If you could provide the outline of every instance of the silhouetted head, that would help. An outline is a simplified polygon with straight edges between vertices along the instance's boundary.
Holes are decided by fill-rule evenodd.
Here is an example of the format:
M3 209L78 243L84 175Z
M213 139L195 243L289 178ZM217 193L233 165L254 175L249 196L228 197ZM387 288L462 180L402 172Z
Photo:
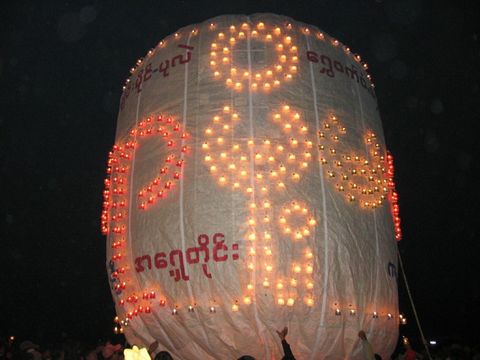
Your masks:
M161 351L155 356L154 360L173 360L173 358L169 352L167 351Z

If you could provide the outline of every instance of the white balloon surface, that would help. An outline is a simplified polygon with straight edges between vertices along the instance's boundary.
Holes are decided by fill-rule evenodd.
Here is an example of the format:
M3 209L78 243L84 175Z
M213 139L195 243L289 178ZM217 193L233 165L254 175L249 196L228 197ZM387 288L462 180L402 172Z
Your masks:
M245 353L260 359L279 359L283 355L276 330L289 326L288 340L297 359L329 359L362 358L357 332L364 328L376 352L387 358L397 343L398 325L396 240L400 238L397 197L394 189L392 157L386 151L375 93L366 65L349 48L314 27L272 14L222 16L184 28L163 40L132 68L121 98L115 146L109 154L102 217L102 232L107 235L107 271L118 316L118 328L132 345L146 347L155 340L178 359L234 359Z

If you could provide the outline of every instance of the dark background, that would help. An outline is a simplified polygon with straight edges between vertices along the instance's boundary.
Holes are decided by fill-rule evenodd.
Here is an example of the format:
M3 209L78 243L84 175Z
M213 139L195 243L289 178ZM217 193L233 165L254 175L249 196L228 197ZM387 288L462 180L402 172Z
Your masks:
M480 212L477 130L480 113L478 14L470 1L444 2L415 0L293 1L99 1L14 1L2 5L0 23L0 164L2 197L0 209L0 336L14 335L38 341L56 339L61 336L94 339L111 335L114 312L105 270L105 240L100 233L99 226L106 155L113 143L121 88L133 64L163 38L183 26L227 13L275 12L317 26L363 56L375 83L387 144L396 159L396 178L404 236L399 246L419 316L428 339L459 339L465 342L478 342L480 312L478 216ZM401 311L407 314L410 323L400 330L415 339L419 337L403 282L399 277Z

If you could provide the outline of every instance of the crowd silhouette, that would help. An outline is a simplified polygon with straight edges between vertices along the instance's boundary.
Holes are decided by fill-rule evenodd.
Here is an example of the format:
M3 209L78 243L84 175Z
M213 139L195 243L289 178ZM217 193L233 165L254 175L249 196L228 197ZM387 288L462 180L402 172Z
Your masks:
M127 343L119 343L109 340L96 344L91 344L67 338L56 344L38 344L28 339L18 340L12 336L6 339L0 339L0 360L121 360L125 359L124 350L131 346ZM398 347L389 359L394 360L418 360L422 359L429 360L429 355L434 360L480 360L480 344L472 347L456 342L438 346L431 348L429 354L419 349L414 349L408 339L401 338ZM358 345L360 349L362 360L381 360L382 358L372 346L365 331L360 330L358 334L359 340ZM291 348L290 344L287 342L288 328L285 327L277 332L283 351L283 356L280 360L295 360L295 347ZM164 349L156 340L146 349L152 360L174 360L177 359ZM236 358L230 360L260 360L248 354L248 349L243 356Z

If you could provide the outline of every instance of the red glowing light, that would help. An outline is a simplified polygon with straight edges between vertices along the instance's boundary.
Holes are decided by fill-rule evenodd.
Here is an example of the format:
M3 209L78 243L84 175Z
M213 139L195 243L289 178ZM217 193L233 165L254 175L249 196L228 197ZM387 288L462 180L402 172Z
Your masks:
M393 156L388 151L387 156L387 163L388 169L387 173L388 177L388 185L391 190L389 195L391 204L391 211L394 223L395 240L400 241L402 237L401 224L401 220L399 214L400 212L398 202L398 194L395 188L395 183L393 179L394 175L394 163Z
M175 181L179 180L181 176L180 171L172 171L171 167L178 169L186 165L182 153L186 153L188 148L184 143L189 134L180 132L182 126L171 117L165 118L162 114L155 117L151 116L139 122L138 126L130 130L129 136L124 143L114 145L108 155L106 172L108 177L104 179L103 206L101 214L101 230L103 234L113 236L111 245L112 249L120 249L125 242L124 235L127 230L127 221L128 215L127 210L115 210L121 208L126 208L129 188L126 184L130 174L130 164L138 147L136 136L149 138L157 135L165 142L170 152L164 159L165 166L161 167L158 174L142 189L137 194L137 198L143 200L138 203L138 209L146 210L158 200L164 198L173 186ZM120 297L119 304L124 305L126 301L132 304L137 303L139 299L136 294L124 294L127 284L125 276L128 272L128 267L122 266L125 257L123 252L115 252L111 257L111 262L114 264L110 275L114 281L113 289ZM151 313L151 306L137 305L134 310L127 313L126 318L130 319L142 312ZM142 300L146 301L156 298L155 291L143 292ZM160 306L165 306L166 302L163 298L160 302ZM164 124L160 127L153 125L159 122Z

